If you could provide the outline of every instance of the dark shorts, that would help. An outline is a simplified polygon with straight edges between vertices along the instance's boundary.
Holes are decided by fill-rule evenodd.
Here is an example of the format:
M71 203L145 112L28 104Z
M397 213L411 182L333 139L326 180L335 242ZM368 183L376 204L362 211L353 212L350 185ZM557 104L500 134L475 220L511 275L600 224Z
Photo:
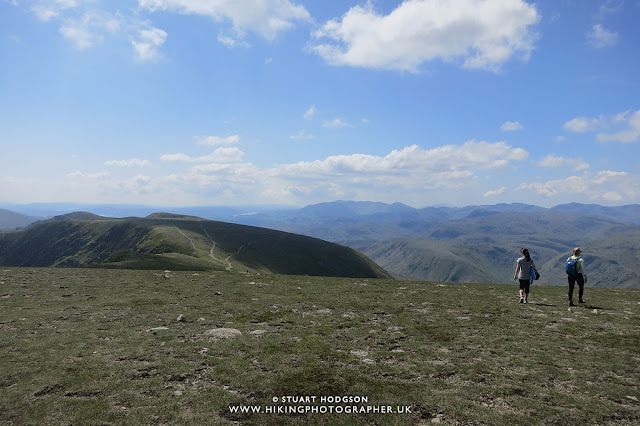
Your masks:
M524 290L525 293L529 293L530 285L530 281L528 278L527 280L519 279L520 287L521 290Z

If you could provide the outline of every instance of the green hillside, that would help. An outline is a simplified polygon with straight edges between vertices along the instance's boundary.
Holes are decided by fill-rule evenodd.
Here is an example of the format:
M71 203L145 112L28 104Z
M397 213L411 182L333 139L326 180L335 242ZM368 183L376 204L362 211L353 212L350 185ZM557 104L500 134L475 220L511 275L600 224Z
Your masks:
M227 270L304 275L362 277L388 277L387 273L363 255L350 248L308 237L273 230L206 220L189 216L162 214L155 214L145 218L129 218L123 219L97 218L84 214L72 214L41 222L21 231L0 235L0 265L7 266L109 267L113 268L191 270Z
M64 268L0 268L0 425L182 425L365 426L374 425L419 426L440 423L447 425L640 425L640 291L587 288L586 304L567 309L565 288L536 286L529 304L518 304L516 285L443 284L434 282L246 274L223 271L210 272L176 271L168 277L155 271ZM321 397L367 397L367 401L321 402ZM304 412L321 406L333 408L334 412ZM316 401L282 400L286 397L315 397ZM302 406L302 411L278 412Z

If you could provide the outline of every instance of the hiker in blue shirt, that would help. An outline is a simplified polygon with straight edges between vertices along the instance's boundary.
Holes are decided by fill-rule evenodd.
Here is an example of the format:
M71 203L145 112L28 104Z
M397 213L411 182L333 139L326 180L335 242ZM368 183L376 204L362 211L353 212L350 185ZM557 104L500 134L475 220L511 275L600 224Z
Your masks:
M566 271L568 275L568 279L569 289L568 294L569 302L569 306L575 306L572 300L575 283L577 282L579 288L579 299L578 303L585 303L583 299L584 286L587 282L587 276L584 270L584 265L581 256L581 248L577 247L573 249L573 255L568 258L566 262Z
M531 258L528 249L522 248L520 251L523 257L517 258L516 267L513 280L518 279L520 284L520 288L519 292L520 296L520 303L528 303L528 298L531 279L531 272L536 270L535 264Z

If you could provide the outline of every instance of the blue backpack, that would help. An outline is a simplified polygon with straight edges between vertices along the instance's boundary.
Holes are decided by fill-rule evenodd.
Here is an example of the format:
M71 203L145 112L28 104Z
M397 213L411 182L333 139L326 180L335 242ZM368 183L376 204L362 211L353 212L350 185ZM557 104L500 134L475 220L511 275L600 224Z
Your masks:
M565 265L566 273L570 276L574 276L578 275L578 260L580 260L580 257L572 258L574 257L569 257L566 262L566 267Z

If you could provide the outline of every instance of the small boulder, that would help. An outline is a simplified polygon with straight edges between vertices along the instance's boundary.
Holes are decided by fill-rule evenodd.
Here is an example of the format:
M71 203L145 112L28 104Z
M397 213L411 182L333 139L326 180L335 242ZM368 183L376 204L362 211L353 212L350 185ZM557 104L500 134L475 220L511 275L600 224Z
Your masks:
M217 328L215 329L211 329L204 332L204 336L209 336L215 338L228 338L240 336L243 333L239 330L231 328Z
M177 321L180 322L184 322L186 321L186 317L182 314L181 314L177 317Z

